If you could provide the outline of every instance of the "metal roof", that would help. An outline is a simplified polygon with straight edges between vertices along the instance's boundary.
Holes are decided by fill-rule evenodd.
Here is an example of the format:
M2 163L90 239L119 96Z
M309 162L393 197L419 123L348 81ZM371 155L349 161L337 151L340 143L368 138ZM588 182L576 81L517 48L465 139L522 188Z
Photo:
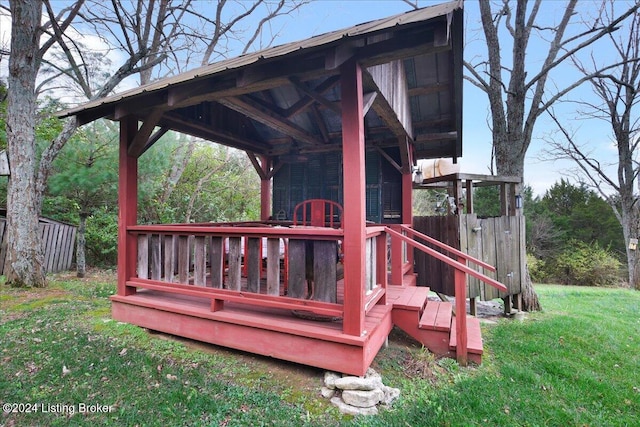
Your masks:
M77 116L82 124L105 116L117 120L128 114L136 115L142 122L155 109L163 105L163 116L157 121L158 126L198 135L225 144L267 155L278 155L299 145L300 133L286 131L299 129L313 141L318 140L327 145L334 139L338 117L331 112L330 103L339 104L339 92L327 82L340 71L327 65L328 58L340 57L342 50L353 52L365 67L399 61L407 84L411 120L418 124L407 132L413 137L419 157L461 156L462 66L462 0L432 6L330 32L297 42L289 43L218 62L111 96L95 100L59 113L59 117ZM291 117L283 117L288 107L301 102L307 90L320 90L324 82L329 87L322 94L328 101L319 103L320 111L293 112ZM376 106L368 116L369 125L373 124L378 141L398 136L381 129L380 112L384 109L376 99ZM223 115L232 125L209 134L204 128L213 122L195 124L203 115L218 116ZM263 128L275 114L282 125L273 126L270 133ZM256 145L237 143L238 138L256 140ZM177 95L186 94L177 101L171 101ZM380 91L375 83L368 89ZM303 83L291 81L294 75ZM258 117L263 109L266 117Z

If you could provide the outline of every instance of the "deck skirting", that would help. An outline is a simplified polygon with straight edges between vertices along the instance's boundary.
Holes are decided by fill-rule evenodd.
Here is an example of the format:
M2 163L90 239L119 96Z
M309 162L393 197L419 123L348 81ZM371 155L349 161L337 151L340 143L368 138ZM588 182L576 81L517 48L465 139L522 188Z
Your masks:
M290 311L251 307L240 304L225 304L224 310L214 312L210 311L210 301L202 298L185 297L154 291L142 291L127 297L113 295L112 300L112 316L116 320L133 324L153 330L265 356L353 375L363 375L384 343L393 326L390 305L376 305L368 314L365 321L366 331L362 336L353 336L342 333L342 322L327 322L307 320L296 317Z

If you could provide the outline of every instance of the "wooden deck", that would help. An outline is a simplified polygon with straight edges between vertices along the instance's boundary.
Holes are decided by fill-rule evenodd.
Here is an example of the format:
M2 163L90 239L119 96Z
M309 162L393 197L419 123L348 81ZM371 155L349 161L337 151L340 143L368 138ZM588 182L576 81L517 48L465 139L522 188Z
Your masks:
M385 341L392 327L390 305L374 305L365 317L365 334L358 336L343 334L341 321L311 320L293 311L228 302L221 311L211 311L211 304L209 299L152 290L141 290L135 294L128 296L112 295L112 310L114 319L158 331L262 355L330 370L362 376Z
M212 311L211 298L192 295L184 295L158 290L139 289L137 293L127 296L112 295L112 309L114 319L158 331L252 353L316 367L354 375L363 375L381 348L395 324L438 356L455 357L455 317L451 317L451 304L428 300L429 288L412 286L388 286L386 290L387 304L373 304L365 315L365 333L360 336L344 334L342 318L322 318L299 311L280 308L258 306L235 301L227 301L222 310ZM478 322L470 321L469 346L470 360L480 363L482 352L482 341ZM338 282L338 300L343 298L343 280ZM404 282L413 283L409 276Z

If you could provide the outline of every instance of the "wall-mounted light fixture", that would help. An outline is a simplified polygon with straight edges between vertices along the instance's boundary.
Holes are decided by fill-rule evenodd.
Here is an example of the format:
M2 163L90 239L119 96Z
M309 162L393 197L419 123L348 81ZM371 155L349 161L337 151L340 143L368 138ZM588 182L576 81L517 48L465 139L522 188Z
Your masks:
M422 184L423 180L423 177L421 168L415 168L414 171L414 176L413 180L415 184Z
M515 205L516 209L522 209L523 207L523 199L522 195L518 194L516 195L515 196Z

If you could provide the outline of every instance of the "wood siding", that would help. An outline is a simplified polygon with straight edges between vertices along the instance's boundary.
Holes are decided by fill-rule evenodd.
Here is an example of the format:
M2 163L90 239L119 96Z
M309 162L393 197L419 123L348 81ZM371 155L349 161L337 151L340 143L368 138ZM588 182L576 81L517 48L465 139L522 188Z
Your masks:
M507 293L500 292L490 286L482 284L478 279L469 276L467 284L467 297L477 297L487 300L521 293L521 282L526 262L525 243L525 220L523 216L504 216L492 218L478 218L475 213L459 216L452 215L414 218L414 228L418 231L441 241L470 255L496 267L497 272L481 271L486 275L499 281L509 288ZM440 261L426 255L420 251L415 251L415 267L418 274L417 283L421 286L428 286L434 291L449 295L454 295L454 275L453 269Z

